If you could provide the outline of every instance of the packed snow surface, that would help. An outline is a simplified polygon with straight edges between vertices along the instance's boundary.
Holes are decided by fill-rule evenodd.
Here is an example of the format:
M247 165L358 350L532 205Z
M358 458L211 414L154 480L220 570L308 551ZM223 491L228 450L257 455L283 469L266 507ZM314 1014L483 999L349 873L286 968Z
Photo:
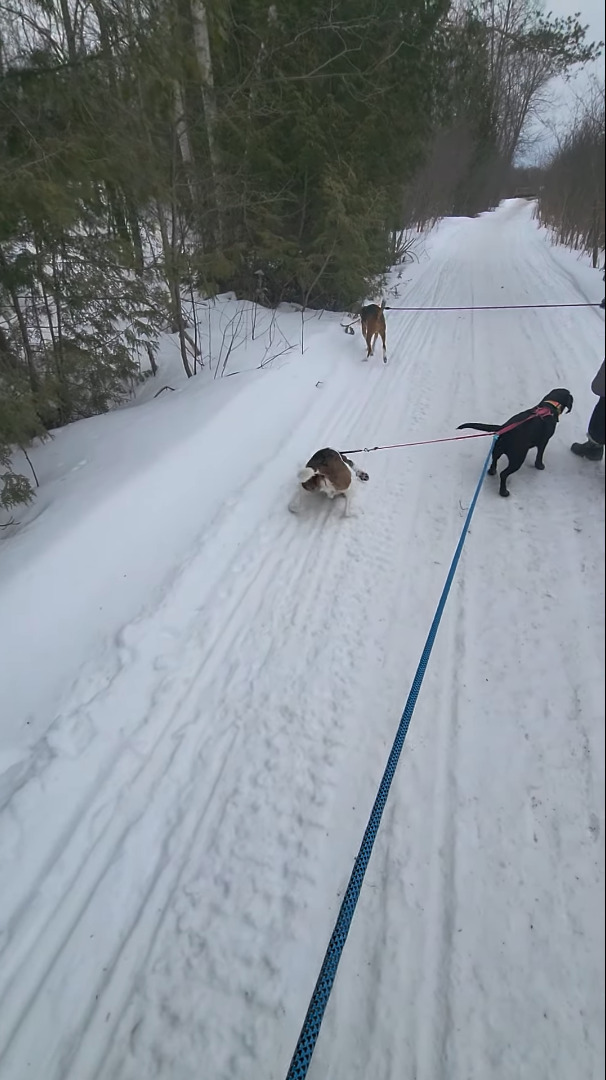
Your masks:
M3 664L0 743L0 1079L9 1080L283 1080L489 441L481 439L354 455L371 480L357 486L354 516L342 520L341 505L317 498L297 517L286 512L299 468L321 446L347 449L447 437L464 421L501 422L557 387L569 387L576 402L547 449L544 474L527 465L510 480L511 499L499 499L496 480L486 480L407 740L309 1073L311 1080L597 1080L604 1072L604 467L574 458L569 443L582 438L595 400L589 386L603 356L604 316L598 308L387 313L388 367L378 354L366 364L361 334L345 335L337 315L253 312L225 297L208 311L208 349L216 353L228 327L241 334L223 373L207 367L189 383L180 377L172 339L166 341L160 372L131 406L66 428L31 454L42 484L37 499L0 538L0 654ZM418 263L392 272L387 303L406 306L578 303L602 299L601 277L537 228L528 203L514 200L479 218L446 221L429 236Z

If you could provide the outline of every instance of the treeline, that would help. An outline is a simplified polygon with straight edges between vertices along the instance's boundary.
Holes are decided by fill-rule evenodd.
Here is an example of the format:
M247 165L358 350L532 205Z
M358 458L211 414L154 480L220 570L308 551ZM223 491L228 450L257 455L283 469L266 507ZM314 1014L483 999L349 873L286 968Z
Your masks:
M130 391L140 375L141 356L155 373L158 336L166 328L178 334L185 371L193 375L187 313L195 295L211 296L226 289L271 305L287 300L311 307L351 309L394 260L402 231L450 213L473 213L495 204L542 88L551 77L597 55L577 20L544 18L530 0L461 1L437 0L278 0L20 0L0 0L0 468L0 504L9 506L32 495L29 482L10 471L11 450L60 425L108 409Z
M572 122L560 140L559 146L541 171L537 212L540 222L553 231L558 241L570 247L590 253L594 267L598 266L605 247L605 93L603 84L594 83L582 102Z

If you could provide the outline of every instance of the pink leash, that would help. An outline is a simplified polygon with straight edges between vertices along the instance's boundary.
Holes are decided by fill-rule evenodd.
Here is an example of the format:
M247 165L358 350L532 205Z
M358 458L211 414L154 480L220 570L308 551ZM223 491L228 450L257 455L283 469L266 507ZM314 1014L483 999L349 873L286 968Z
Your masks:
M491 436L495 438L512 430L536 416L541 417L552 415L551 410L547 407L540 406L535 409L531 415L522 420L504 427L494 432L482 432L471 435L442 438L403 443L404 444L392 444L368 448L366 447L353 450L347 450L340 452L345 454L366 453L381 450L412 447L423 445L429 445L477 438Z

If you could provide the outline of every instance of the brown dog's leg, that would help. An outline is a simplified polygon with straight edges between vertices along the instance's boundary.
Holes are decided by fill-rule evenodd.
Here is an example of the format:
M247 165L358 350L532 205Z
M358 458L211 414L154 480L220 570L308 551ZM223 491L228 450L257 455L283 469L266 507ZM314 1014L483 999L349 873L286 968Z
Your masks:
M361 328L364 340L367 347L367 351L366 360L370 355L370 345L369 341L368 328L367 324L363 322L361 325Z
M385 364L387 361L386 338L386 331L385 324L379 327L379 332L381 337L383 349L383 358Z

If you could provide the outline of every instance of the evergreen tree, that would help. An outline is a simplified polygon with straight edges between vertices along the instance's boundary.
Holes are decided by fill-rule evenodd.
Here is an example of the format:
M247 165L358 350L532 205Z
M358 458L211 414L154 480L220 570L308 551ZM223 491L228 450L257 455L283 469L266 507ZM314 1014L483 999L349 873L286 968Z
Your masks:
M186 374L195 374L182 290L212 294L225 289L272 304L288 299L304 306L350 309L376 287L393 258L395 231L450 213L472 213L495 203L546 80L596 56L576 18L560 20L544 15L529 0L381 0L230 0L89 0L27 0L20 6L0 0L0 449L2 467L10 474L10 450L61 424L111 408L133 390L144 354L154 370L157 335L165 328L178 334ZM9 476L5 502L32 493Z

